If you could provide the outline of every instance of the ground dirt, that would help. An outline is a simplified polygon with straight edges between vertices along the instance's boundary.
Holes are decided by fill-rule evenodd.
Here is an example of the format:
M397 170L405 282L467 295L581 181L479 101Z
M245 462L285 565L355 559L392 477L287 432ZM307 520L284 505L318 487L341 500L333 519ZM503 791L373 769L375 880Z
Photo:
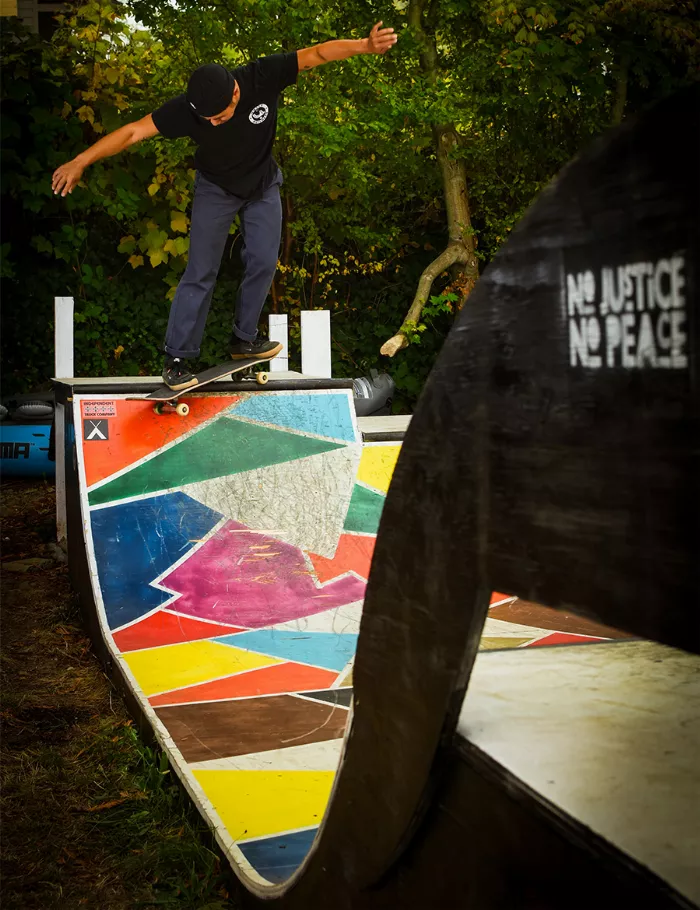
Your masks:
M0 575L1 619L0 753L2 878L0 896L3 910L47 910L51 908L135 908L166 907L231 910L227 889L230 883L203 823L171 775L164 757L140 741L118 693L103 673L82 627L77 601L70 588L67 565L55 543L55 490L46 481L9 479L1 487ZM34 560L26 574L13 571L18 561Z

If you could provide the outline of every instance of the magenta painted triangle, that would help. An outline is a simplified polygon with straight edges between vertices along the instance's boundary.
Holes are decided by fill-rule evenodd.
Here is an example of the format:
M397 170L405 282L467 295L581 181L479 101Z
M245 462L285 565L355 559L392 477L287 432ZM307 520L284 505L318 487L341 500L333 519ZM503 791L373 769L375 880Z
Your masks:
M307 616L361 600L365 592L365 582L351 576L318 587L315 574L299 548L259 532L253 532L240 523L229 521L172 572L160 580L163 586L181 595L174 604L178 612L205 619L253 628L258 628Z

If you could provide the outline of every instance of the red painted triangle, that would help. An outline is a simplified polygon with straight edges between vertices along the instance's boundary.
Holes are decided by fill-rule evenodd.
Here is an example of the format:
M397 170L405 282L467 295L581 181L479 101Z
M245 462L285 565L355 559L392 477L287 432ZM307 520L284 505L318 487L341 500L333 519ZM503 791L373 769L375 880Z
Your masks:
M122 653L147 648L212 638L245 630L234 626L205 622L182 615L178 615L160 610L150 615L139 622L113 633L115 643Z
M320 583L324 583L350 571L354 571L357 575L366 580L368 576L375 544L375 538L360 535L342 534L339 541L334 557L330 559L311 553L309 555Z
M538 639L527 645L527 647L534 647L546 645L559 645L582 644L610 641L610 639L562 632L554 632L542 638Z
M311 691L329 687L339 675L335 672L291 662L286 662L187 687L156 695L148 699L151 705L160 706L203 701L210 701L303 691Z
M83 447L85 459L86 482L88 487L135 463L181 437L227 409L241 399L239 395L221 395L212 394L202 397L186 396L182 399L188 403L190 410L187 416L181 418L174 414L154 414L152 401L122 399L108 400L106 396L101 396L99 400L103 407L111 406L115 413L108 420L109 430L107 440L84 440ZM82 402L83 416L90 413L90 405L96 402L91 400Z

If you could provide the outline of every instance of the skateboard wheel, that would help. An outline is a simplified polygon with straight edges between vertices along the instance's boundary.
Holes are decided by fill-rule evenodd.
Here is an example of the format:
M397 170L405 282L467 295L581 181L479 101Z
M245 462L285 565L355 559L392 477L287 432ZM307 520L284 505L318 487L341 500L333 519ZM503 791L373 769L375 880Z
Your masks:
M269 379L269 374L266 372L258 372L256 375L256 379L258 384L263 385L267 383Z
M181 417L186 417L189 413L189 405L183 402L184 403L179 403L176 407L176 413Z
M161 403L158 403L154 404L153 409L154 413L158 415L162 415L164 411L163 410L163 404Z

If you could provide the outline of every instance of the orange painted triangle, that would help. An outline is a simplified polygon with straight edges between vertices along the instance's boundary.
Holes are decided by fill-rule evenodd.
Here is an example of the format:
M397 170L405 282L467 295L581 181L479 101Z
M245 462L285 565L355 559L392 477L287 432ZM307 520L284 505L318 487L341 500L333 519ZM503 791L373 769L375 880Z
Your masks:
M153 410L153 403L148 401L117 399L109 399L103 395L98 399L102 404L113 405L117 415L106 418L108 426L108 438L104 440L98 438L82 441L85 460L86 480L88 487L133 464L186 434L227 409L240 400L240 396L211 394L199 397L185 397L191 411L185 418L173 414L156 415ZM83 416L87 402L82 401Z
M116 645L122 653L147 648L206 639L239 632L245 630L232 626L205 622L182 615L177 615L160 610L140 621L114 633L113 637Z
M287 662L187 687L156 695L149 699L150 705L159 706L205 701L210 701L302 691L311 691L330 687L337 677L337 673L292 662Z
M319 580L322 584L349 571L353 571L362 578L367 579L372 559L376 537L342 534L334 557L330 559L311 553L309 555Z

